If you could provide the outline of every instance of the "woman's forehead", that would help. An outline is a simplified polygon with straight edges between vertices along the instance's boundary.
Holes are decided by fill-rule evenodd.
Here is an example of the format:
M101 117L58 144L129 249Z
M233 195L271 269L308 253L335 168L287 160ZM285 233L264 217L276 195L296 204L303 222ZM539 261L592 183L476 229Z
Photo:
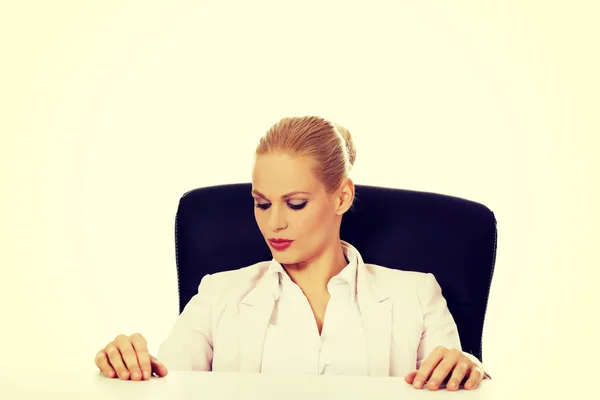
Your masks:
M276 184L281 183L294 182L298 184L311 184L315 179L313 172L313 164L307 157L293 157L285 155L275 155L273 156L261 156L256 159L253 170L253 180L259 180L265 182Z
M285 155L266 155L257 157L253 170L252 177L252 181L253 189L267 196L281 197L291 192L299 191L312 193L318 191L318 187L319 183L313 173L312 164L309 159L302 157L293 157Z

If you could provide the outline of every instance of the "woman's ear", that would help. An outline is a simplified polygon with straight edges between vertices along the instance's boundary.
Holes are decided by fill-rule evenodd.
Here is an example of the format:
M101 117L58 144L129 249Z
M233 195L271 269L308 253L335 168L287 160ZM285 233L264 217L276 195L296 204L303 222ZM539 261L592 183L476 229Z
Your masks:
M346 178L338 190L338 194L336 198L336 215L342 215L350 209L354 200L355 190L354 184L350 178Z

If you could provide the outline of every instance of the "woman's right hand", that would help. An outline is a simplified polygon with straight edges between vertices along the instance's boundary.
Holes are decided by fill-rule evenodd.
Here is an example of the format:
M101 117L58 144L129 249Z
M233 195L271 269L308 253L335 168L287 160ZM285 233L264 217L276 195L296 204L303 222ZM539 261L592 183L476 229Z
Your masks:
M166 376L168 372L166 366L149 354L145 338L140 333L136 333L130 336L119 335L103 349L98 352L95 359L95 363L105 376L109 378L113 378L117 377L123 380L131 380L136 381L149 379L153 373L160 377Z

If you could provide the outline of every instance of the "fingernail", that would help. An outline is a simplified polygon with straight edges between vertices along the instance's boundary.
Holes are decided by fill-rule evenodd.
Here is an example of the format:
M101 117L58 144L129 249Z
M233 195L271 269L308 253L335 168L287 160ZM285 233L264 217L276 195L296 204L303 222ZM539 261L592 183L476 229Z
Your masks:
M471 382L467 382L465 385L465 388L470 389L472 385Z
M126 371L121 371L119 374L120 377L124 378L128 376L128 372Z
M418 380L417 380L413 383L415 383L415 386L420 388L422 384L422 381Z
M448 385L449 387L454 388L457 386L455 382L450 382Z

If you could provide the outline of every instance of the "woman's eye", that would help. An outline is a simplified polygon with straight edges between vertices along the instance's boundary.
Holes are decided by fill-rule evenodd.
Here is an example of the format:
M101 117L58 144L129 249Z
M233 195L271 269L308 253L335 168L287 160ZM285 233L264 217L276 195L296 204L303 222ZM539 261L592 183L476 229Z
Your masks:
M287 203L288 207L292 209L293 210L298 210L302 209L306 206L307 202L303 202L303 203L296 204L292 203ZM267 210L272 205L269 203L256 203L256 208L258 208L262 210Z
M306 206L307 202L305 202L298 204L288 203L288 205L290 208L294 210L298 210L302 209Z

